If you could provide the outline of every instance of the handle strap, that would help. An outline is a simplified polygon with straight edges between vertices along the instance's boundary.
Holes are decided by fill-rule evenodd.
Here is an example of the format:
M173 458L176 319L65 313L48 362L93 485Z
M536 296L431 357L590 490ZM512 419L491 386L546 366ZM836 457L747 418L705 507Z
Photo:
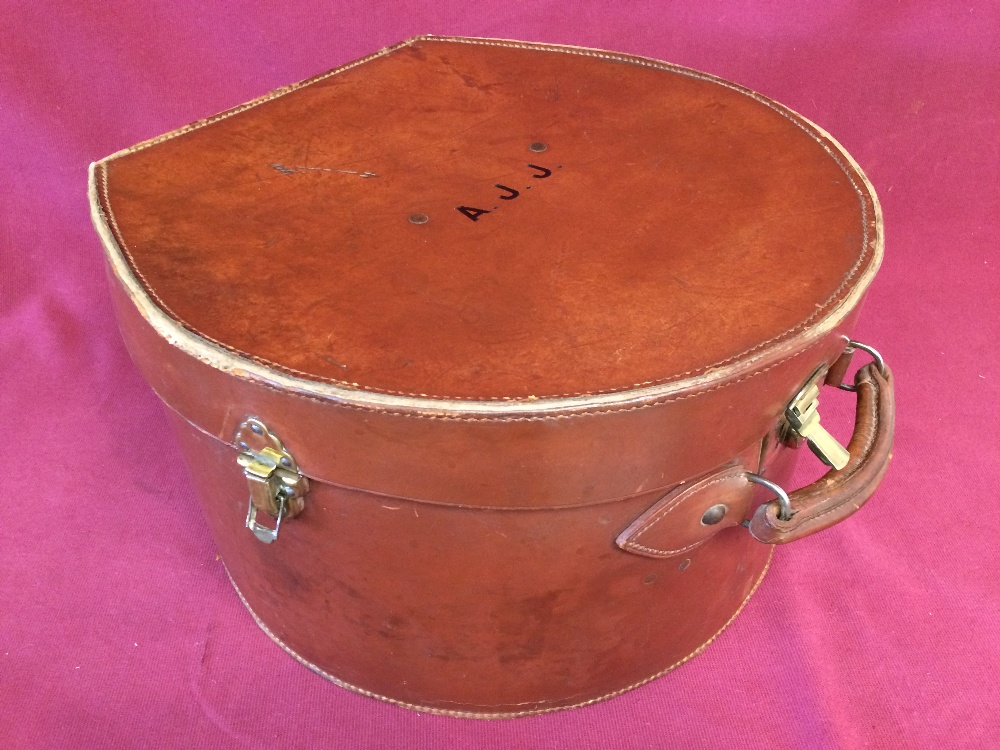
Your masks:
M854 513L871 497L885 473L891 458L894 430L894 402L892 373L885 364L872 362L859 369L854 378L857 400L855 430L848 446L851 458L843 469L831 471L817 481L789 495L791 517L784 521L779 517L780 505L775 501L759 507L750 522L749 532L759 541L770 544L782 544L800 539L838 523Z

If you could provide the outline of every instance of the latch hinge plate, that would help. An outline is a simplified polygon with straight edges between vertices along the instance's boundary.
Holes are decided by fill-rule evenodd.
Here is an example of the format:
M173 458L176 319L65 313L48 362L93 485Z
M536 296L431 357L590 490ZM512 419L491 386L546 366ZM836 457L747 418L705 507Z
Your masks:
M242 451L237 457L237 462L241 466L249 488L249 498L246 525L261 542L270 543L276 540L283 519L296 517L304 508L304 500L308 487L308 480L300 473L295 459L285 448L280 439L257 417L248 417L238 428L235 438L236 444ZM258 523L257 514L260 510L276 519L274 528Z
M826 368L822 367L815 372L789 403L785 409L782 433L786 443L795 444L802 440L806 441L811 451L825 464L839 470L846 466L850 458L850 454L820 423L820 416L818 410L818 400L820 389L826 374Z

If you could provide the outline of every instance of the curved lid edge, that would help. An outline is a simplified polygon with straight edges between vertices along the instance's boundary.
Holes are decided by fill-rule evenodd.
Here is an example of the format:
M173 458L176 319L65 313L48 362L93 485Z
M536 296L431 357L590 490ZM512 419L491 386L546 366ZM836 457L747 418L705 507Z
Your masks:
M764 346L746 357L702 373L661 384L606 393L572 396L490 400L450 399L397 395L313 380L292 375L241 356L188 330L157 305L135 274L119 244L101 206L97 172L109 160L214 121L218 115L123 150L89 166L88 191L92 223L101 239L110 267L141 315L163 339L201 362L233 376L308 397L337 402L356 408L447 415L503 416L604 411L614 411L664 399L678 393L703 391L778 363L830 333L859 304L881 264L884 253L883 215L874 187L857 163L835 138L803 116L775 103L810 127L856 172L873 204L875 229L871 260L848 293L827 314L789 338ZM223 114L227 116L287 93L330 73L279 89ZM343 67L351 67L422 39L467 41L461 38L420 36L382 50ZM529 45L556 50L585 49L562 45ZM471 42L504 41L467 39ZM638 60L646 59L628 55L621 55Z

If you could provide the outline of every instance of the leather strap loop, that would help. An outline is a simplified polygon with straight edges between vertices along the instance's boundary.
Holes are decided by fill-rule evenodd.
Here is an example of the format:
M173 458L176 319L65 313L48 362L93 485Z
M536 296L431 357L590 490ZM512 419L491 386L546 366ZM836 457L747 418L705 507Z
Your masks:
M793 516L788 520L778 519L778 505L774 502L759 506L750 523L750 533L761 542L775 544L791 542L832 526L856 512L872 495L886 472L891 456L894 432L894 403L892 374L887 367L883 377L874 362L859 369L854 379L858 399L854 433L848 446L852 458L843 469L831 471L814 483L789 495Z

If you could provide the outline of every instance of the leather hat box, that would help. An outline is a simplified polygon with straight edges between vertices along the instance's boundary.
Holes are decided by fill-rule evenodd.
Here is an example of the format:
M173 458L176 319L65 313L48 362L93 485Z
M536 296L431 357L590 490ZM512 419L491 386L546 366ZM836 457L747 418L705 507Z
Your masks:
M722 79L651 59L578 48L482 39L420 37L110 156L91 167L91 215L105 247L121 333L137 366L165 404L187 458L207 521L233 584L263 631L303 665L343 687L419 710L483 718L526 715L593 703L646 683L697 654L735 617L761 581L776 546L842 521L870 497L887 467L892 441L892 378L877 352L850 340L861 304L883 255L881 215L873 189L854 160L822 129L776 102ZM818 412L824 384L857 391L854 437L844 449L822 428ZM789 470L802 445L832 468L820 481L787 494ZM860 347L873 357L849 378L850 356Z

